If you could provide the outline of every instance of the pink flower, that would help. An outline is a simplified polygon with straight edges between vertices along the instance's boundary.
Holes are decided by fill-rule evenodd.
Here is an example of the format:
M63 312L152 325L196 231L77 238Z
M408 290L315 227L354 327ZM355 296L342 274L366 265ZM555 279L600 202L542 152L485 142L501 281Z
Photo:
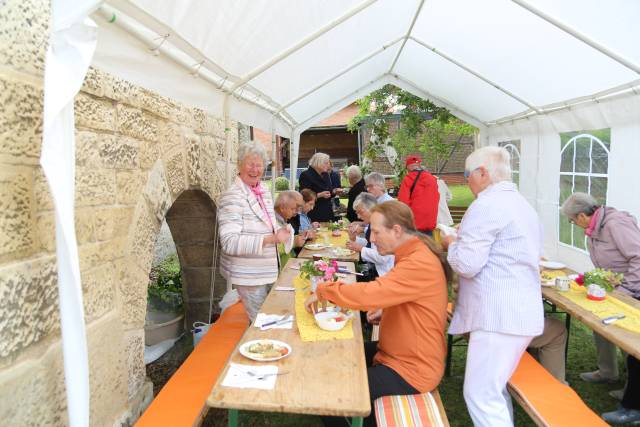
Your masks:
M324 271L328 266L328 265L325 261L319 260L314 263L314 267L319 270L322 271Z
M334 268L330 267L329 267L325 270L324 271L324 279L328 281L334 280L333 279L333 275L334 275L336 270Z

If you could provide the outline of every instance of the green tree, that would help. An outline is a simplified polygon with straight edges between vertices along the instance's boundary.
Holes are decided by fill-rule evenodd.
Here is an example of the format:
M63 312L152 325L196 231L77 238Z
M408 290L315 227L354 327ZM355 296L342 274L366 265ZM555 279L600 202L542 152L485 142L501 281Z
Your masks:
M363 169L368 172L372 161L385 153L386 146L392 146L398 155L393 165L398 181L402 179L406 171L402 159L410 153L419 152L432 171L441 172L455 148L465 136L473 135L476 131L475 127L456 118L446 108L438 107L429 100L423 99L392 85L388 85L356 101L358 108L358 114L352 118L347 127L353 133L363 122L371 127L372 136L370 141L365 142L363 153L365 159ZM390 116L393 110L400 114L399 129L391 135L389 128ZM455 142L451 143L452 136L456 137Z

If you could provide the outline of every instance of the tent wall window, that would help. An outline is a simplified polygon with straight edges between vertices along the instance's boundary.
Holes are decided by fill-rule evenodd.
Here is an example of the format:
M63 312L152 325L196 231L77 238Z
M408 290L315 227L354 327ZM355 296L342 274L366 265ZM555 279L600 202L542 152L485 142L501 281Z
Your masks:
M514 140L510 141L500 142L498 145L505 148L509 152L511 156L511 160L512 180L515 184L519 186L520 170L520 150L521 144L520 140Z
M559 207L573 192L582 192L590 194L601 204L606 204L607 200L608 170L608 163L611 139L611 130L607 128L598 130L561 133L561 158L559 184L560 191L559 200ZM566 217L559 212L558 238L561 244L565 244L581 250L586 250L586 238L582 229L570 223Z

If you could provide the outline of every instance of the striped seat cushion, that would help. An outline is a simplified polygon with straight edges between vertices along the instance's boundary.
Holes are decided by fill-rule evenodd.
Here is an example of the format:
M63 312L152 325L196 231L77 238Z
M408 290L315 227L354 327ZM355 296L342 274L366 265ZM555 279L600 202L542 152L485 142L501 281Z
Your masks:
M377 399L374 403L375 414L378 427L440 427L444 426L437 404L431 393L422 393L424 394L385 396Z

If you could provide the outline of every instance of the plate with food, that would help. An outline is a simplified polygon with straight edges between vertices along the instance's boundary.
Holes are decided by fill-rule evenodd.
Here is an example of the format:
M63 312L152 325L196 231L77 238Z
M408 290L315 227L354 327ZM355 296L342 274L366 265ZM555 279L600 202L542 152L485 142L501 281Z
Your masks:
M291 354L292 350L290 346L286 343L281 341L269 339L262 339L256 340L249 341L241 345L239 349L240 353L251 360L263 362L274 361L284 358Z
M338 257L344 257L352 255L356 253L352 250L344 248L335 248L330 251L331 256Z
M550 269L552 270L563 269L567 266L566 265L560 262L544 260L539 262L539 265L543 267L544 268Z
M320 250L328 247L330 246L324 243L310 243L305 245L305 248L312 250Z
M555 286L555 276L543 271L540 274L541 285L544 286Z

